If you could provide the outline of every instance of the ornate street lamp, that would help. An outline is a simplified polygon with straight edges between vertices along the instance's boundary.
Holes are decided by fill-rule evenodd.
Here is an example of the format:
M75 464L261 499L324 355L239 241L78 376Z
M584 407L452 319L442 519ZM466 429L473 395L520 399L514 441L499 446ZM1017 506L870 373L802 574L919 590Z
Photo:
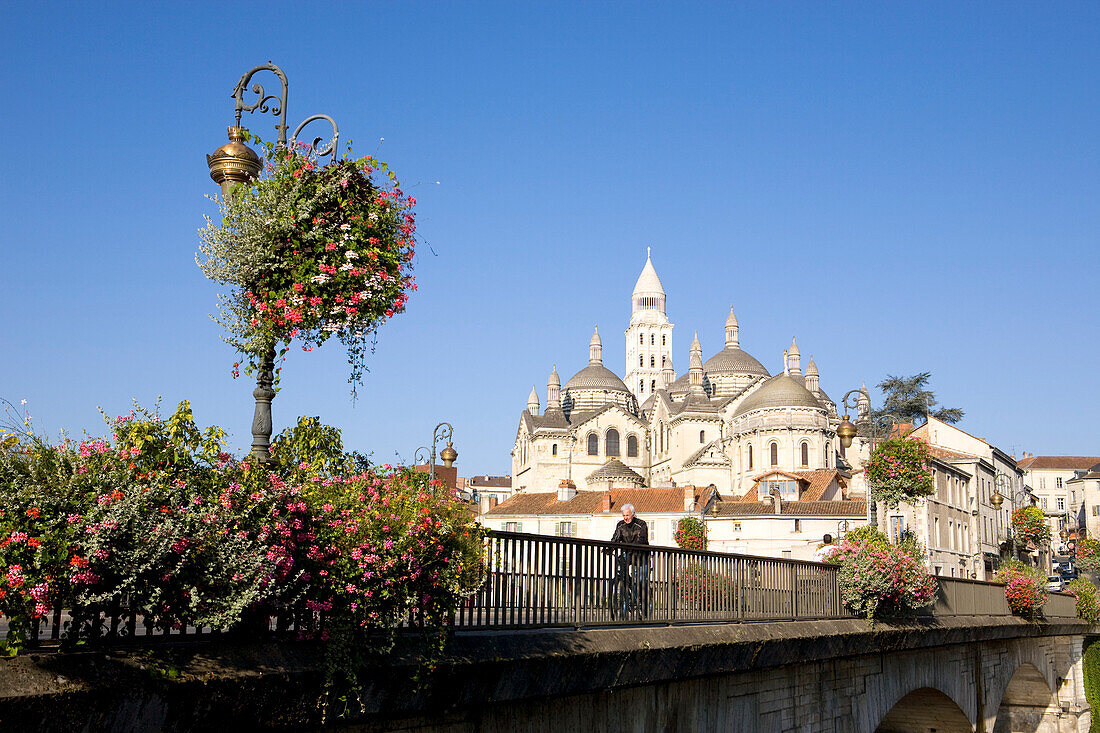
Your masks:
M840 439L842 454L846 458L846 449L852 445L854 439L860 431L862 425L870 441L870 449L873 450L880 435L888 436L903 421L898 416L886 413L873 416L860 414L860 403L866 400L869 408L869 397L866 391L861 388L848 391L842 399L842 404L846 411L840 424L837 429L837 434ZM867 517L869 525L877 527L877 505L872 496L869 484L867 490ZM848 410L857 410L857 423L851 422Z
M435 480L436 448L441 441L446 441L446 445L438 455L445 468L451 468L458 456L457 450L454 449L452 441L453 437L453 428L448 422L440 422L435 428L431 445L418 447L414 454L414 463L418 465L425 464L429 465L429 472L430 480Z
M231 96L235 99L235 124L228 128L229 142L206 157L211 178L221 187L223 199L228 200L236 186L252 182L262 170L262 158L247 145L248 131L240 126L243 111L269 113L277 117L277 147L284 148L288 144L286 118L288 84L286 75L281 68L270 62L251 69L240 78ZM270 440L272 432L271 403L275 395L274 376L275 344L271 343L264 351L254 392L255 406L252 428L253 440L251 453L260 463L270 459ZM304 120L295 130L289 142L295 146L298 136L307 125L318 120L325 120L333 126L333 137L322 145L322 137L315 138L310 145L317 156L331 155L335 159L338 147L339 132L335 121L327 115L312 115ZM257 95L256 101L250 104L244 101L244 95L253 76L262 71L270 71L279 78L281 94L267 94L262 84L252 83L251 92Z

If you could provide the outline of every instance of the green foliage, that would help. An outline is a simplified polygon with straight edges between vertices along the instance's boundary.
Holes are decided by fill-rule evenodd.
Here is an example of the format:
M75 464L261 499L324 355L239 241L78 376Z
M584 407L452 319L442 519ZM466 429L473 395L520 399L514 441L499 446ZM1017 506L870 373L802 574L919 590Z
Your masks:
M1027 506L1015 510L1012 514L1011 520L1014 533L1019 541L1032 547L1037 548L1051 540L1051 530L1042 510L1035 506Z
M225 340L243 353L249 373L259 366L266 351L281 342L281 357L296 338L307 352L336 336L346 345L351 371L349 380L354 388L361 380L375 331L381 324L403 310L410 290L416 290L412 270L415 199L404 195L392 171L372 157L340 159L322 166L304 143L299 149L284 149L268 144L264 174L250 186L238 186L229 200L221 202L222 223L216 226L209 217L201 232L199 266L207 277L231 288L219 296L220 314L215 320L226 329ZM373 179L376 171L388 178L383 187Z
M703 522L698 517L684 517L678 523L674 535L674 539L679 547L691 550L701 551L706 549L706 534Z
M356 473L366 469L369 463L361 456L345 452L340 431L336 428L321 423L319 417L308 417L302 416L294 427L287 428L273 438L270 449L272 464L267 468L276 470L283 476L291 476L300 471L307 471L318 475L331 476L343 473Z
M925 389L931 377L931 372L924 372L908 377L901 377L890 375L876 386L884 393L884 405L882 411L873 411L872 416L890 414L910 423L922 422L927 412L943 422L954 424L961 420L965 413L960 408L946 408L934 409L938 404L932 391Z
M901 502L914 503L934 493L935 489L930 462L931 456L927 444L920 440L904 438L896 438L884 441L876 446L865 465L865 475L873 497L883 503L888 510L894 508Z
M1085 638L1083 646L1083 656L1082 663L1084 675L1084 689L1086 699L1092 710L1100 710L1100 643L1100 637L1091 636ZM1100 733L1100 716L1094 715L1091 720L1090 733Z
M1084 578L1077 578L1066 584L1065 590L1073 595L1076 600L1076 609L1078 617L1090 623L1097 623L1100 619L1100 599L1097 587L1091 582Z

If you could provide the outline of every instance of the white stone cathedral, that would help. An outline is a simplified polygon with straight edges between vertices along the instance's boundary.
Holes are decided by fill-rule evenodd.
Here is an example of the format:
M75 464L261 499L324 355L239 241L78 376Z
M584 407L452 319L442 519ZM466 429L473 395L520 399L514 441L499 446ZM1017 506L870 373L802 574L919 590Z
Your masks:
M803 373L799 349L794 340L782 354L782 370L772 376L762 363L741 348L738 323L732 308L725 322L724 348L705 361L697 332L691 344L688 373L677 379L673 364L673 325L666 314L666 294L649 255L632 294L632 312L626 332L625 381L602 364L602 343L598 330L590 338L588 364L562 385L555 366L548 380L546 408L540 412L539 396L534 386L520 419L513 452L512 491L554 491L567 478L579 489L631 488L675 485L716 486L724 498L776 492L776 478L809 476L818 471L844 468L835 431L839 424L836 406L820 388L818 368L811 357ZM796 481L778 481L779 487L795 489ZM769 479L767 491L760 483Z

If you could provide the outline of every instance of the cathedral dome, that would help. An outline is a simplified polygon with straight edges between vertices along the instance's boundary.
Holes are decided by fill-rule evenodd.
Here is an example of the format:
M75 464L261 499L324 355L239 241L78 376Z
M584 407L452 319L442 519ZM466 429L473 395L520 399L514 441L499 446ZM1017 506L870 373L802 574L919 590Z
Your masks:
M591 363L579 371L569 379L564 388L567 391L590 390L603 390L613 392L631 393L622 380L609 369L598 363Z
M770 376L768 371L759 361L749 354L736 346L728 346L704 362L703 369L707 375L721 375L746 374L766 377Z
M754 410L773 408L800 407L823 409L819 400L798 380L785 372L769 379L755 392L746 398L741 404L734 415L735 418Z

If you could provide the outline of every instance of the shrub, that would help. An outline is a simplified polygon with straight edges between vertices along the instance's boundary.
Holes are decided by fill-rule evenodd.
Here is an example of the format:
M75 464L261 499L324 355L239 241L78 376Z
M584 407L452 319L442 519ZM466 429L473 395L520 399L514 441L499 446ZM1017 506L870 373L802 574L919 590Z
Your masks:
M890 544L883 534L872 528L866 528L871 531L849 532L837 551L829 558L829 562L840 565L838 581L842 600L849 609L872 620L876 618L910 614L932 602L938 590L938 583L926 570L922 555L912 555L913 547Z
M1076 600L1076 610L1078 617L1090 623L1095 623L1100 620L1100 599L1097 587L1087 579L1077 578L1066 584L1065 590L1073 595Z
M717 597L721 599L729 599L735 596L734 584L731 578L708 568L700 562L690 562L681 568L677 576L677 586L678 602L681 608L696 610L715 610L711 599Z
M994 576L996 582L1005 583L1005 597L1011 611L1017 615L1032 616L1040 612L1048 597L1046 586L1047 578L1042 572L1017 560L1008 560L1003 563Z
M701 551L706 550L706 537L704 523L698 517L685 517L679 520L673 537L679 547L690 550Z
M865 465L865 476L874 498L882 501L886 508L896 507L900 501L912 503L935 492L930 462L931 458L928 445L918 439L896 438L884 441L876 446Z

